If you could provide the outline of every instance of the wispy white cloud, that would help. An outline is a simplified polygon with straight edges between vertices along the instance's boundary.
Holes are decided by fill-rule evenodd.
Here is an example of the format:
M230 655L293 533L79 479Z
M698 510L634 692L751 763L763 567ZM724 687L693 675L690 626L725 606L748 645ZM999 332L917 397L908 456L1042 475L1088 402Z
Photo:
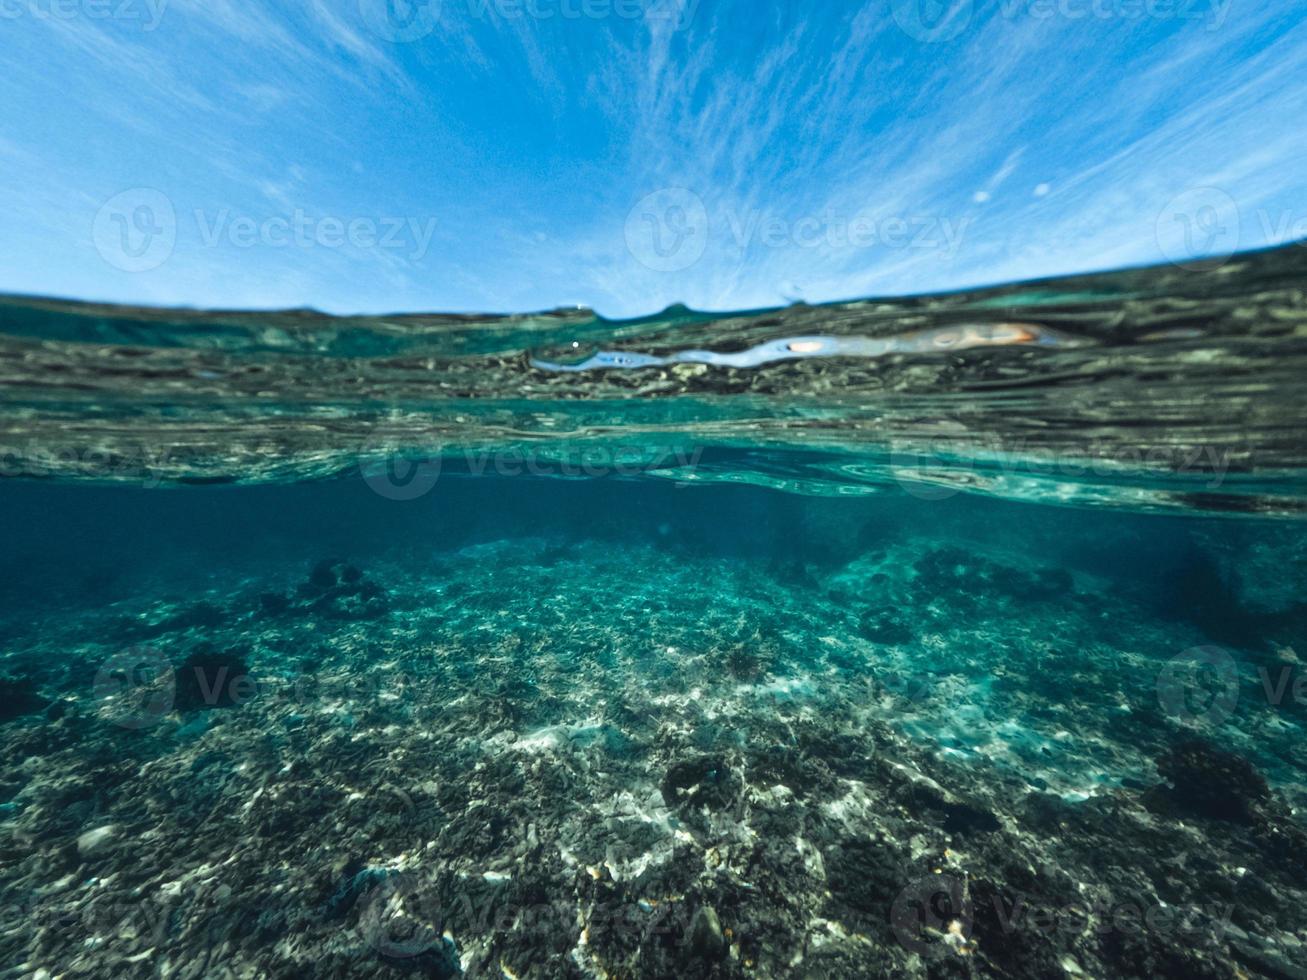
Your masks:
M1296 120L1307 100L1307 31L1283 0L1231 11L1222 24L1033 17L1023 7L978 5L956 39L928 45L904 33L883 0L823 10L745 2L699 3L689 19L533 18L493 2L449 1L430 35L401 44L372 32L355 2L277 5L261 0L171 0L156 30L82 17L6 23L20 59L0 88L14 121L0 140L0 206L23 219L0 237L9 250L26 238L43 261L13 267L0 288L191 302L314 304L334 308L526 308L585 300L609 314L639 314L673 302L725 308L917 291L1158 260L1155 222L1170 200L1190 187L1215 186L1247 213L1241 246L1266 238L1256 210L1307 207L1307 140ZM440 219L432 250L419 258L388 250L202 248L180 233L175 257L155 272L127 276L105 266L89 241L90 221L107 198L132 185L162 188L182 215L223 210L260 220L301 210L316 216ZM631 210L646 194L679 187L707 218L695 260L661 272L629 235ZM855 229L872 229L874 241L851 242Z

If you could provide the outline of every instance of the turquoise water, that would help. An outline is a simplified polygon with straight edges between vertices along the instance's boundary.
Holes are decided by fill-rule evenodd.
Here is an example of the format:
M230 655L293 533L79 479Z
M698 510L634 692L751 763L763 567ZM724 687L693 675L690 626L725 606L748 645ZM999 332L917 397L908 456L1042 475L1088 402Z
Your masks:
M1301 248L1239 257L1205 272L1141 270L944 296L717 315L682 310L615 324L581 310L531 316L330 318L313 312L225 313L131 309L16 298L0 301L4 543L0 558L0 976L1301 977L1307 931L1307 668L1302 401L1307 334Z

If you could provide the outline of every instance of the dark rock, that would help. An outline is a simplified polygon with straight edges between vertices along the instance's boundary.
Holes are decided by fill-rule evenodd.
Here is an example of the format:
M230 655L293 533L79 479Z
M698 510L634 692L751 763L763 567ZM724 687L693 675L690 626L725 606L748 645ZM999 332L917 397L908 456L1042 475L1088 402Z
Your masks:
M260 595L259 599L261 611L269 615L279 615L285 613L290 607L290 601L284 594L272 592L265 592Z
M1242 823L1252 823L1256 818L1260 807L1269 801L1270 791L1265 779L1247 760L1199 739L1188 739L1177 744L1157 760L1158 772L1171 786L1160 789L1160 797L1180 811L1191 815Z
M298 610L315 613L327 618L345 620L360 620L377 618L389 611L388 595L376 583L369 581L359 568L330 558L317 564L311 572L309 580L299 586L296 593Z
M906 802L913 812L937 820L944 830L951 834L968 834L991 833L1001 829L1001 823L990 810L963 800L948 800L932 787L924 785L914 785L909 788Z
M718 756L702 756L693 759L676 763L669 768L661 787L663 798L669 806L697 809L703 807L713 810L725 809L733 802L740 788L739 779L724 759Z
M1041 893L1032 898L1025 891L1002 886L983 877L970 884L971 935L989 960L1003 972L998 975L1016 977L1051 977L1068 975L1059 962L1071 945L1076 929L1064 922L1055 923L1062 928L1039 929L1040 915L1047 914L1052 901ZM1054 905L1059 911L1073 906Z
M947 832L968 834L989 833L999 830L1002 825L992 812L964 803L945 803L943 826Z
M1059 567L1041 570L1032 577L1026 598L1053 600L1071 594L1074 590L1074 579L1067 569Z
M824 857L830 891L835 901L862 920L861 925L873 929L883 939L888 940L891 909L895 900L915 877L905 855L890 843L861 839L848 839L827 852Z
M811 796L829 798L839 794L840 784L824 761L785 746L767 746L751 761L748 778L750 783L760 786L770 786L783 785L801 799Z
M381 960L396 969L442 980L448 980L463 975L456 944L447 937L439 937L427 948L413 955L402 949L397 955L384 952L380 953Z
M902 615L892 610L869 610L860 617L859 625L862 635L873 642L888 645L900 645L912 642L915 637L914 631Z
M700 907L693 917L690 927L690 949L701 958L712 960L721 958L725 954L726 944L719 919L712 906L705 905Z
M309 576L308 584L319 590L333 589L338 583L336 567L339 563L331 558L320 562L313 568Z
M210 708L236 707L252 692L252 678L240 650L221 651L212 644L202 643L196 647L176 671L176 687L175 706L180 711L185 712Z
M111 634L117 642L146 642L171 633L191 629L217 630L224 626L227 620L226 614L220 607L208 602L202 601L188 605L172 615L153 622L145 622L132 618L121 618L111 629Z
M172 629L211 628L221 626L227 619L222 609L208 602L197 602L184 609L168 622Z
M355 905L359 897L388 879L398 874L394 869L367 867L359 860L347 865L339 886L328 899L324 908L324 915L329 919L343 918Z
M1190 622L1199 627L1213 641L1237 647L1251 648L1259 645L1264 617L1255 616L1241 605L1237 592L1222 575L1215 561L1209 554L1195 549L1183 555L1178 564L1160 576L1157 606L1160 613L1178 620Z
M0 722L5 722L17 717L38 712L45 708L48 702L38 694L35 683L31 679L0 676Z

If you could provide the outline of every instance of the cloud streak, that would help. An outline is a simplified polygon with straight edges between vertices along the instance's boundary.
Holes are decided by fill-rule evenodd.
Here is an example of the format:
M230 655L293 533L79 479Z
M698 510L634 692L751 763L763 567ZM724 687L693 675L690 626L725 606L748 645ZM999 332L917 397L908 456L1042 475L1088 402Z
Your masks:
M278 6L264 0L171 0L153 28L82 16L5 20L15 70L0 74L0 95L13 119L0 143L0 207L19 218L0 229L0 244L18 259L0 273L0 289L124 300L233 305L312 305L338 310L537 308L585 302L610 315L638 315L677 302L714 310L930 290L1162 260L1168 244L1159 228L1178 195L1211 187L1233 202L1238 247L1255 247L1307 215L1307 139L1294 121L1307 101L1307 29L1286 2L1223 6L1204 18L1073 17L1076 5L962 5L934 43L905 30L899 2L815 10L744 2L686 5L683 17L601 15L538 19L506 0L447 0L422 36L398 41L357 3ZM194 233L195 218L225 212L260 224L300 210L320 219L433 222L432 246L421 257L377 249L222 248ZM180 216L174 253L157 269L127 274L98 255L90 229L103 203L135 186L161 191ZM660 213L639 213L651 198L662 202Z

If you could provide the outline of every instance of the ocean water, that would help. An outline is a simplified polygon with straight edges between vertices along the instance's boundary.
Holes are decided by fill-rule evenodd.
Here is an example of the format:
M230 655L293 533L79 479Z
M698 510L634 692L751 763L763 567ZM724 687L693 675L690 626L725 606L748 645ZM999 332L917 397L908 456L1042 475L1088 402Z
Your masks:
M946 295L718 315L681 310L615 323L583 310L505 317L204 312L0 298L0 758L0 977L1302 977L1307 975L1307 536L1307 299L1307 250L1289 247L1199 268L1135 270Z

